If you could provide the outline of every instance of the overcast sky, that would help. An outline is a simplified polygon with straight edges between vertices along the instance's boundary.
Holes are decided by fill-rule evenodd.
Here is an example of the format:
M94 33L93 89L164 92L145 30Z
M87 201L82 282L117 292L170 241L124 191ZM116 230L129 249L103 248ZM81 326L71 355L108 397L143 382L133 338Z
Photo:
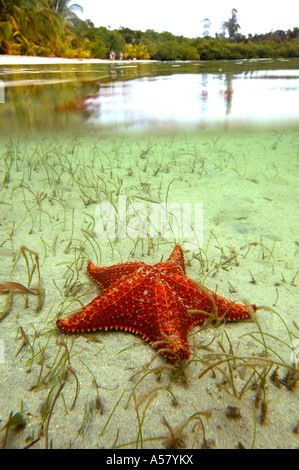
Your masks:
M221 33L221 23L230 18L232 8L237 8L237 18L241 28L239 32L245 35L258 33L264 33L280 29L285 30L299 27L299 0L208 0L204 2L200 0L114 0L107 1L97 0L73 0L84 8L84 14L76 13L83 19L90 19L97 26L109 26L113 29L117 29L121 26L139 30L153 29L158 32L168 31L176 35L182 35L186 37L195 37L203 35L203 18L209 18L212 23L210 33L213 37L216 32Z

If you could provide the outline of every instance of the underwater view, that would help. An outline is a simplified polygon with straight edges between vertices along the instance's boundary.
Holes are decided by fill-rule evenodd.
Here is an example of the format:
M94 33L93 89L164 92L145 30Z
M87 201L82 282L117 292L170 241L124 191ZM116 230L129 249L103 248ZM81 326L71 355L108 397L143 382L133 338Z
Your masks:
M213 448L298 448L299 421L298 404L299 354L298 277L299 59L254 59L233 61L155 62L130 61L104 63L1 65L0 74L0 447L8 448L190 449Z

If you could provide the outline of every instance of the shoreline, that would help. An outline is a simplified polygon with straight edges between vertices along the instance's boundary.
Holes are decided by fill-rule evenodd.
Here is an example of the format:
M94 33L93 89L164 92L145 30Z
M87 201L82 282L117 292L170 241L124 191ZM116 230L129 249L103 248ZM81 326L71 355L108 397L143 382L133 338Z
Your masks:
M0 55L0 65L30 65L67 64L77 64L82 63L89 64L96 63L100 64L117 63L143 63L158 62L154 60L137 60L132 59L128 60L117 60L103 59L93 58L89 59L79 58L72 58L50 57L30 56L8 55Z

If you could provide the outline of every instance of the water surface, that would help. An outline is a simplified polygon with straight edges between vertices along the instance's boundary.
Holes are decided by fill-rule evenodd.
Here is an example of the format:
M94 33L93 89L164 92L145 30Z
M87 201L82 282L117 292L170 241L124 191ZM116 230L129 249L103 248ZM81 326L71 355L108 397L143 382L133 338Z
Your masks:
M299 63L298 59L282 60L261 59L261 60L155 63L132 63L57 65L37 66L29 65L1 67L0 77L4 84L4 102L0 108L0 130L25 129L40 130L63 129L74 126L94 126L99 129L128 130L155 130L237 126L296 124L299 119L299 109L296 105L299 101Z

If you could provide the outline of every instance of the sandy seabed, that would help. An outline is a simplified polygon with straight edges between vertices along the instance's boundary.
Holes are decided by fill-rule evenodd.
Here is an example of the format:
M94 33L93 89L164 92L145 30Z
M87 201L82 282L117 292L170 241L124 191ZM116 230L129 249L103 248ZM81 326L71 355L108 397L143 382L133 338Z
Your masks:
M0 417L4 426L11 413L21 412L26 421L26 427L1 431L0 438L5 448L23 448L35 441L33 448L186 448L294 448L298 446L298 388L292 386L297 376L294 364L298 358L298 266L298 133L296 129L262 131L230 131L225 133L173 134L141 137L91 135L2 138L0 145L0 236L1 282L14 281L40 290L40 296L2 293L0 297L2 362L0 366ZM191 359L185 366L172 364L141 338L129 332L110 331L68 336L55 329L55 321L91 301L100 292L85 273L88 260L102 266L129 260L140 260L152 264L169 257L176 242L186 249L187 275L229 299L269 307L257 311L257 319L193 328L189 336ZM174 240L170 232L153 239L98 237L99 222L98 205L104 201L117 207L119 195L126 196L128 203L142 203L146 209L150 203L203 203L203 246L187 245L184 237Z

